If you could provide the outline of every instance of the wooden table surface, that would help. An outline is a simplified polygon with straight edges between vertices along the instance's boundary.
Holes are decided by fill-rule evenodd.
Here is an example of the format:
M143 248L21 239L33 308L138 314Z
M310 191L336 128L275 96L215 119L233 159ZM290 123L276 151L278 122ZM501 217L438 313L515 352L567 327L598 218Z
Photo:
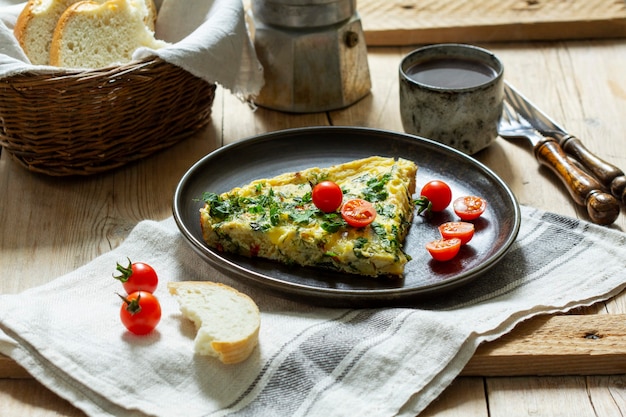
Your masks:
M402 131L399 113L397 67L402 56L412 50L413 46L369 47L369 62L373 87L370 95L346 109L324 113L291 115L260 108L254 111L220 87L217 93L211 123L204 131L158 154L112 172L85 178L53 178L32 174L12 161L6 151L0 155L0 294L16 293L48 282L83 265L98 256L118 246L138 222L145 219L163 219L171 215L172 196L179 179L193 163L213 149L255 134L287 128L323 125L354 125ZM532 320L501 340L481 348L466 370L422 415L431 416L609 416L626 414L626 358L625 297L620 296L578 312L580 316L559 316ZM508 80L581 139L589 148L607 160L626 169L626 40L579 40L551 42L479 44L494 51L504 63ZM548 169L539 167L526 144L500 140L474 157L493 169L512 189L521 203L569 216L586 218L585 210L575 205L564 188ZM42 386L5 357L0 359L0 416L81 416L81 412ZM568 354L575 344L566 343L536 355L535 351L550 345L550 337L570 337L552 333L556 329L573 334L583 331L582 336L603 331L610 342L603 345L606 350L586 351L583 355ZM613 228L626 231L626 217L623 210Z

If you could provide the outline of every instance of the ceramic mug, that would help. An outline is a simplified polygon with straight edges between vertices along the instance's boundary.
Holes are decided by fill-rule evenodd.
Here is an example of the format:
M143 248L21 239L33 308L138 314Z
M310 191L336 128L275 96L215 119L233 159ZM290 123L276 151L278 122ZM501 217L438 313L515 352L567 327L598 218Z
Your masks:
M457 44L436 44L414 50L402 59L399 70L400 86L400 109L402 122L405 132L440 142L471 155L489 146L497 137L497 126L501 116L504 91L504 68L499 59L488 50L471 45Z

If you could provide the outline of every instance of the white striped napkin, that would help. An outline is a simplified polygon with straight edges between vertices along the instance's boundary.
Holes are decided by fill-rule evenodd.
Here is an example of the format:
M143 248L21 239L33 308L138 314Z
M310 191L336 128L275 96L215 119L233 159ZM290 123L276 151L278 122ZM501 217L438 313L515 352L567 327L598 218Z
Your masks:
M511 330L518 322L539 314L558 312L600 301L618 293L626 281L626 234L580 221L522 206L523 219L519 237L503 261L475 281L451 293L412 308L350 309L321 309L277 298L227 278L200 260L183 239L171 218L163 222L141 221L122 245L79 269L48 284L19 294L0 296L0 327L5 333L0 341L0 352L13 358L46 386L91 416L322 416L415 416L440 394L460 372L481 342L492 340ZM221 281L249 294L258 304L262 313L260 343L246 363L225 366L213 359L193 354L194 326L181 318L176 301L165 292L165 280L207 280ZM117 316L119 283L111 278L112 265L127 258L149 262L160 272L161 284L156 293L163 305L163 318L156 332L148 337L134 337L126 333Z

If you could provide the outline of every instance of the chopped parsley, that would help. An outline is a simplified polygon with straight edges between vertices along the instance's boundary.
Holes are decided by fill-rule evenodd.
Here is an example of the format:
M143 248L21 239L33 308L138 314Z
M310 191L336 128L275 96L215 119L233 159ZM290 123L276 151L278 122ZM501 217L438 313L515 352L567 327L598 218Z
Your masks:
M387 216L385 217L391 218L395 218L396 208L394 205L389 204L385 204L379 203L380 204L376 204L376 210L377 214Z
M300 210L296 209L289 212L288 215L293 222L297 224L309 224L312 218L315 213L315 210Z
M302 197L296 196L293 198L294 202L304 205L304 204L311 203L312 201L312 195L310 191L308 192L306 192Z
M388 192L386 191L385 186L391 177L391 173L387 173L379 177L373 177L369 179L366 183L366 187L363 191L364 199L372 203L386 200L388 196Z
M322 221L320 227L327 232L332 233L336 232L341 228L347 226L347 224L343 218L337 213L324 213L322 217Z
M279 224L280 218L280 211L281 213L280 207L276 204L275 204L270 207L270 215L269 219L272 226L276 226Z
M363 254L363 250L368 242L369 242L367 238L361 237L359 237L354 241L353 250L354 253L357 258L364 258L366 257L364 253Z
M231 200L225 200L215 193L204 192L203 196L203 200L209 205L210 209L210 215L217 218L221 219L225 219L233 214L234 210Z

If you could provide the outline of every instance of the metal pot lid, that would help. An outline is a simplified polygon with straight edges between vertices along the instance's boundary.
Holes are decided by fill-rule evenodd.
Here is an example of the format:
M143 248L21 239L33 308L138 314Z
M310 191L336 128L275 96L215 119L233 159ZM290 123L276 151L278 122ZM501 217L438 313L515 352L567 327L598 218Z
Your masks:
M290 28L312 28L337 24L350 18L356 12L356 0L254 0L252 3L252 8L255 18L266 24Z

